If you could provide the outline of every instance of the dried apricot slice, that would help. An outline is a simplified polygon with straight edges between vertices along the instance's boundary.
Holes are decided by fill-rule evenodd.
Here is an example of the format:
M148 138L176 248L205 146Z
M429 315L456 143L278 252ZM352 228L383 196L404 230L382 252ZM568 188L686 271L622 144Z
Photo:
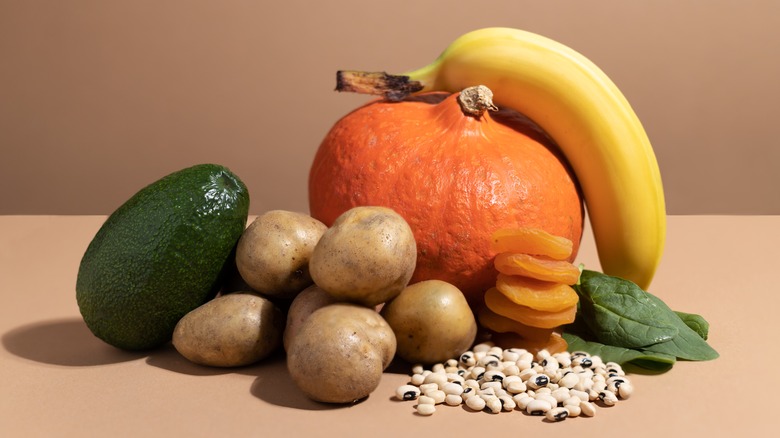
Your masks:
M530 326L542 328L553 328L573 322L575 318L577 306L575 304L560 311L553 312L536 310L532 308L514 303L496 288L491 288L485 294L484 300L487 307L494 312L498 314Z
M566 260L571 256L573 249L573 245L572 241L566 238L553 235L539 228L527 227L522 228L504 229L500 229L494 232L491 237L491 249L497 253L507 252L547 256L556 260Z
M500 253L495 257L494 264L497 270L503 274L524 276L540 280L561 283L568 285L573 285L578 281L580 274L579 268L570 262L563 260L549 260L540 258L529 254L513 253Z
M532 340L543 341L547 340L554 329L541 328L529 326L498 314L483 305L479 310L476 318L482 327L496 333L513 333L521 336L526 339Z
M561 353L568 349L568 342L556 332L552 332L547 339L539 340L532 340L513 333L496 333L492 335L491 339L495 344L503 349L514 348L522 348L535 355L543 349L548 351L551 354Z
M565 284L542 281L526 277L511 275L499 274L495 287L507 298L514 303L532 308L536 310L550 312L558 312L577 304L579 297L572 287Z

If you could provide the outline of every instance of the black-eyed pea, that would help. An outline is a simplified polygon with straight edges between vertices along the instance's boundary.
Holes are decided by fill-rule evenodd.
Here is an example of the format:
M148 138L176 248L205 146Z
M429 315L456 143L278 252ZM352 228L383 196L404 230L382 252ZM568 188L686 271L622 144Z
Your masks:
M505 411L511 411L515 409L517 405L516 403L511 396L507 395L502 395L497 398L501 401L502 409Z
M499 398L495 396L485 399L485 407L490 413L497 414L501 412L503 408L502 404Z
M617 397L612 391L604 390L598 393L598 399L602 401L605 406L614 406L618 401Z
M558 422L565 420L569 416L569 412L566 408L560 407L555 407L546 412L545 417L548 421Z
M469 374L471 379L472 378L478 381L482 379L486 371L485 367L480 366L476 366L471 369Z
M633 393L633 385L628 382L623 382L618 388L618 394L621 399L628 399Z
M546 387L550 383L550 379L547 375L543 374L536 374L529 377L526 381L526 385L531 388L535 390L539 388Z
M423 365L421 364L415 364L412 368L412 373L415 374L422 374L425 370Z
M534 399L528 403L525 409L527 413L531 415L542 416L552 409L551 403L546 400Z
M460 366L465 367L471 367L475 365L476 364L476 360L473 352L471 351L467 351L462 354L459 358L459 360Z
M521 359L516 362L516 363L522 374L523 371L531 369L533 361L529 360L525 360Z
M602 381L593 381L593 384L592 389L598 392L604 391L604 390L608 388L606 382Z
M488 398L489 397L495 397L496 395L495 388L493 387L487 387L483 389L482 389L477 392L478 395L484 399Z
M553 356L559 363L560 367L565 368L566 368L570 367L571 363L571 358L570 354L566 353L558 353L553 355Z
M446 375L448 382L454 383L458 384L462 386L464 384L465 380L463 376L457 373L448 373Z
M469 397L474 396L478 393L477 392L474 388L470 387L465 387L463 392L460 396L464 401L468 399Z
M402 385L396 389L396 396L399 400L403 400L407 401L416 399L422 394L419 388L413 385Z
M491 389L494 396L496 391L503 388L501 384L501 382L495 381L486 381L480 385L480 389L484 391L488 389Z
M591 367L593 364L592 358L588 356L579 356L577 357L572 359L572 366L574 367L579 366L583 368L583 369L587 369Z
M486 382L502 382L506 375L502 372L496 369L494 370L487 370L483 376L483 380Z
M464 388L467 387L473 388L474 390L478 390L480 389L480 385L478 381L474 379L468 379L464 381Z

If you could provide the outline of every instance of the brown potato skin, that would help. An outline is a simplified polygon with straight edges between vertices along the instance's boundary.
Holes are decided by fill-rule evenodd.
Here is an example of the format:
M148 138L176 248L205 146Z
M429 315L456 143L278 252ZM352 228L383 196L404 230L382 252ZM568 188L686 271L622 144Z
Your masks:
M316 285L312 285L300 292L291 303L287 314L286 325L283 336L283 341L284 349L288 352L292 338L296 336L306 319L315 311L327 305L333 304L337 302L335 298Z
M312 313L304 323L296 336L292 338L287 356L287 366L293 380L306 396L318 402L343 404L358 401L368 396L379 384L383 372L394 355L396 346L395 337L390 327L375 310L353 304L339 303L323 307Z
M339 300L357 303L369 307L383 303L395 297L408 283L415 269L417 252L415 240L411 228L399 214L389 208L368 206L354 208L339 216L333 224L323 235L315 248L310 261L310 272L315 283Z
M290 299L313 282L309 270L309 260L318 241L327 228L323 223L305 214L283 210L271 210L257 217L247 228L239 239L236 249L236 266L243 280L253 289L269 297Z
M172 340L175 348L182 356L197 364L216 367L234 367L252 364L265 358L278 348L281 343L284 323L284 315L271 301L258 295L247 293L234 293L215 298L185 315L175 327Z
M383 306L381 314L393 329L397 339L397 355L408 362L428 364L443 362L451 358L457 358L471 347L475 340L478 327L473 313L461 291L452 284L438 280L428 280L413 284L404 289L398 296Z

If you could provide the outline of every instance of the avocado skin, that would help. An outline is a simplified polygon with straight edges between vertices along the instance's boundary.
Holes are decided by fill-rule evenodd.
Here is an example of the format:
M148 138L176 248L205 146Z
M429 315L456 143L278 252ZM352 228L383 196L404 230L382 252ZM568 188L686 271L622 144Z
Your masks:
M82 317L92 333L110 345L127 350L143 350L155 348L171 340L175 325L184 315L212 298L218 288L222 269L246 226L250 197L244 183L225 167L214 164L199 164L170 174L140 190L108 217L87 248L80 264L76 285L76 298Z

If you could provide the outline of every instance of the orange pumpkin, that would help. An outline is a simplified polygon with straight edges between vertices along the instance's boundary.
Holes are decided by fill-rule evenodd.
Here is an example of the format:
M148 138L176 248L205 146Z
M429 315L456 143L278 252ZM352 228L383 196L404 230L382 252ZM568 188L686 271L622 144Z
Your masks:
M309 203L312 216L329 225L342 213L355 206L371 205L390 207L403 216L414 232L418 249L417 266L411 282L432 279L447 281L460 288L472 304L480 302L485 291L495 285L496 273L492 260L496 253L490 246L492 233L501 228L536 227L571 240L575 245L568 260L575 259L582 233L584 207L573 175L552 141L539 127L518 113L507 109L467 116L457 98L461 94L427 93L396 102L376 99L341 118L325 137L314 158L309 177Z

